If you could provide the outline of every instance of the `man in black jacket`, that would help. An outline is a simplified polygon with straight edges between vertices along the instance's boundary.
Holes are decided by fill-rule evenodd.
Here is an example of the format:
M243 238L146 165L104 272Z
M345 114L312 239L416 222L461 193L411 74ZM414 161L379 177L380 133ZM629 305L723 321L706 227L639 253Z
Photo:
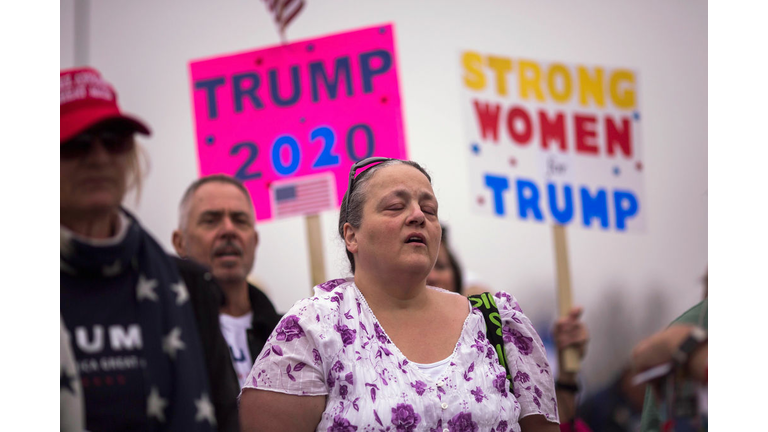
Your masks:
M218 310L223 301L221 290L208 270L193 261L175 258L177 267L186 287L195 315L196 323L204 354L211 395L211 400L214 406L216 419L219 432L239 432L238 408L236 399L240 389L237 378L231 367L230 352L220 330L218 316Z
M267 296L246 280L254 265L256 248L258 244L258 234L255 228L255 212L247 189L236 179L223 175L212 175L197 180L188 187L181 201L179 228L173 232L173 244L179 256L197 261L209 268L224 294L224 301L219 310L219 319L222 332L229 346L233 366L242 387L252 365L280 318Z

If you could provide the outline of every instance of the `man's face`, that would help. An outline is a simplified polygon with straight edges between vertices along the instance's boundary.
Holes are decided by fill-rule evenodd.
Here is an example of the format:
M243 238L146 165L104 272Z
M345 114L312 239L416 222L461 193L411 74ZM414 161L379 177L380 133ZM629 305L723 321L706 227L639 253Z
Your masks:
M258 237L254 223L254 212L249 199L236 186L221 182L210 182L199 187L191 198L186 226L174 232L173 243L179 256L190 258L209 267L216 278L222 283L231 283L244 282L253 267Z

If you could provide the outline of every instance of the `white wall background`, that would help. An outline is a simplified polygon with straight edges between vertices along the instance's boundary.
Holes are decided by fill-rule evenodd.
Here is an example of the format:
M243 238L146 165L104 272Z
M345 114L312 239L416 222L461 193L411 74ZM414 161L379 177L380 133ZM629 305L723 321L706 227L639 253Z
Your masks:
M464 124L460 114L460 50L469 49L506 56L626 67L638 71L646 192L647 231L643 234L617 234L573 228L568 235L575 303L583 305L592 336L583 376L590 389L606 381L628 359L630 348L642 337L662 327L701 298L703 290L700 280L708 262L707 239L707 2L651 0L618 2L601 0L575 2L510 0L438 1L306 0L305 8L288 29L288 41L293 41L393 21L409 153L432 172L443 219L451 228L451 240L465 268L480 275L490 286L513 293L534 322L546 322L555 316L555 273L551 228L535 224L481 217L470 213L464 147ZM61 68L87 64L97 67L117 87L122 108L141 117L153 127L153 136L143 142L152 163L139 204L127 203L162 244L172 252L170 236L177 223L177 203L186 186L198 176L187 67L189 60L274 45L281 42L262 0L177 1L61 0ZM295 218L258 225L261 239L254 273L281 312L311 291L303 218ZM344 276L348 270L341 241L334 236L337 212L321 214L327 277Z

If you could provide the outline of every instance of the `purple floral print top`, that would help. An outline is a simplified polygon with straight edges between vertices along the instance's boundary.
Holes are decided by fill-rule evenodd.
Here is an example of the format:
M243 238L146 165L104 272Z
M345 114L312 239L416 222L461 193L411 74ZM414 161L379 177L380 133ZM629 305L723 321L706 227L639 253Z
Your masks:
M506 353L514 383L514 394L510 393L505 371L498 361L496 352L487 339L485 322L481 312L475 308L468 316L447 368L438 381L430 379L408 360L391 341L372 312L351 278L334 280L315 286L315 296L297 302L284 317L268 339L263 350L257 358L243 388L253 388L298 395L327 395L326 407L316 431L328 432L379 431L404 432L421 431L436 432L521 431L517 420L530 414L541 414L554 423L558 421L554 384L541 340L513 297L505 292L494 294L502 321Z

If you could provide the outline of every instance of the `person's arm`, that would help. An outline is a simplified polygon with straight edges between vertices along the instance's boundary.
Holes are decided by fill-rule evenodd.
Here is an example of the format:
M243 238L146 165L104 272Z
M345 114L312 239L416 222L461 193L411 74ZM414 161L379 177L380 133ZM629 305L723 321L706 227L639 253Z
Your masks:
M326 404L326 396L299 396L270 391L244 388L240 400L240 423L242 432L258 432L262 431L309 432L314 431L319 423Z
M632 362L633 370L637 373L674 360L674 354L694 329L693 325L677 324L670 327L649 337L637 344L632 353ZM685 366L686 370L692 378L700 382L707 383L708 347L708 343L705 341L690 352Z
M542 415L529 415L519 420L519 424L522 432L560 432L559 424L548 421L543 415Z
M520 419L532 418L519 423L532 425L531 431L544 430L558 431L558 414L555 397L554 380L548 363L544 345L528 317L524 314L517 301L509 294L503 291L499 291L494 296L501 320L504 339L504 350L508 360L509 372L513 378L513 394L520 405ZM537 417L552 424L554 429L544 425L540 429Z
M688 363L688 370L690 375L696 380L705 384L708 383L708 342L704 342L702 346L693 352Z
M576 349L580 360L584 357L589 336L586 325L579 319L584 309L580 307L573 307L567 316L557 320L553 329L554 337L558 353L558 359L559 367L556 382L569 386L577 386L577 373L563 371L563 352L565 348L572 347ZM576 401L577 392L567 388L556 387L556 394L559 418L562 425L572 421L575 416L577 406Z
M320 301L314 302L312 297L297 301L282 319L258 355L240 393L240 421L241 431L314 431L320 423L330 388L326 380L329 372L322 366L331 360L323 355L328 352L338 353L342 348L342 338L321 338L322 323L317 323L315 317L322 316L332 321L338 319L338 310L334 311L337 315L331 316L330 307Z

